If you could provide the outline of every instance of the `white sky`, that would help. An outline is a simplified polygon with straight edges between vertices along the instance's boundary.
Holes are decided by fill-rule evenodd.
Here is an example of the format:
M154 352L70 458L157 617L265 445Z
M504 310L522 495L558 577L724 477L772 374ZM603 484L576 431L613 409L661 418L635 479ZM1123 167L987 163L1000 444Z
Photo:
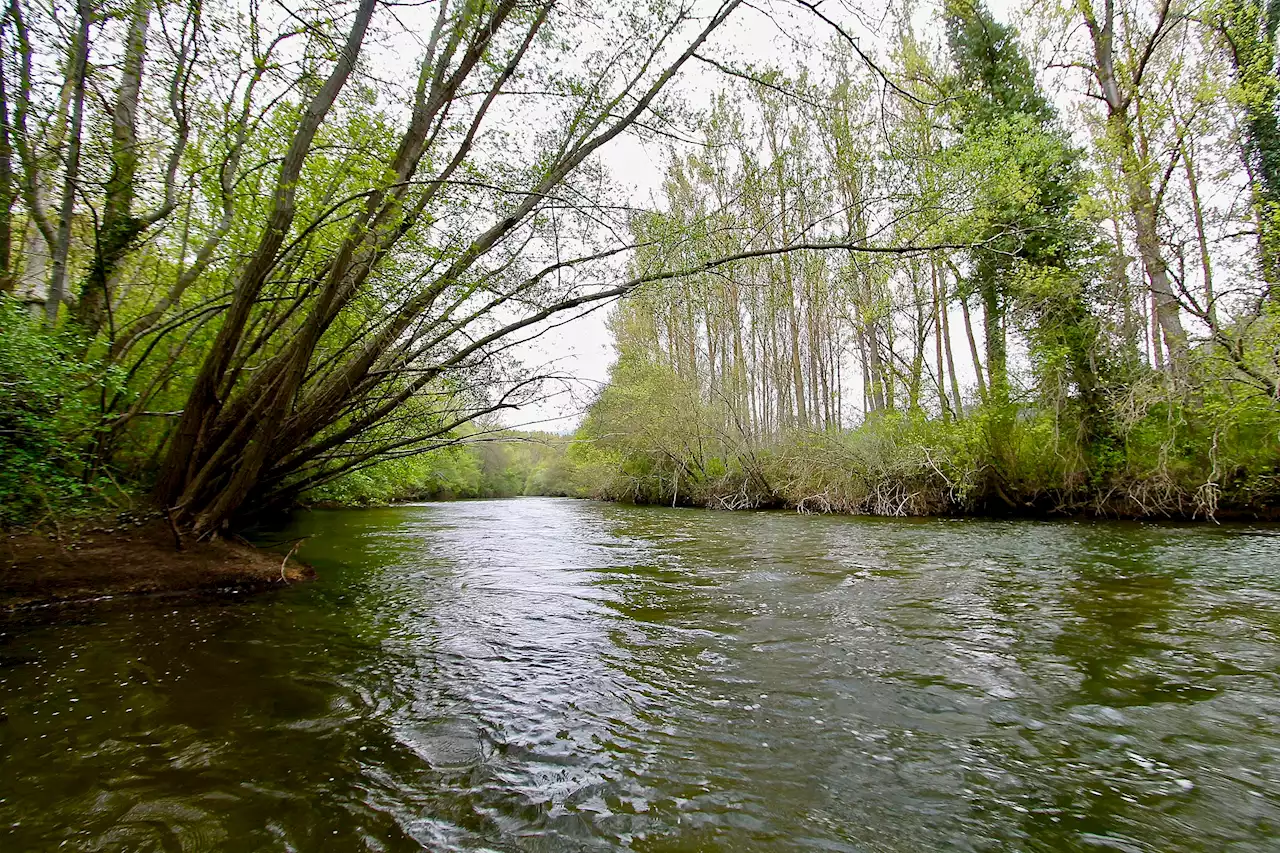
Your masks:
M503 422L512 427L568 432L576 427L592 394L605 383L616 353L607 325L608 309L601 309L551 331L518 353L529 365L553 362L558 372L576 377L573 387L545 400L506 414ZM790 21L773 22L759 13L746 9L721 37L713 56L730 64L797 69L804 57L798 54L794 35L816 44L828 43L835 34L828 25L806 11L798 8ZM622 136L601 151L602 158L620 186L628 190L634 206L658 208L668 143L647 144L632 136ZM823 4L822 11L859 39L859 47L878 61L887 54L887 44L875 33L888 30L889 13L884 4L870 0L849 0L847 9L832 3ZM726 78L701 63L691 63L673 85L686 102L699 109L709 107L711 96ZM935 22L938 7L933 3L916 4L912 17L917 33L931 42L941 38ZM988 7L1001 21L1010 21L1015 0L987 0Z

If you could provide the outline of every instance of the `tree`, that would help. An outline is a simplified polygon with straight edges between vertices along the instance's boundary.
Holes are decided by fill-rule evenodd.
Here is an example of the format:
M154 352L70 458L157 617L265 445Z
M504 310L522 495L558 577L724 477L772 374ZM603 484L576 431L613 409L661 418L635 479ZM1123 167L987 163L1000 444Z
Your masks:
M1277 66L1276 43L1280 22L1280 0L1220 0L1210 8L1208 19L1223 43L1235 74L1235 97L1244 111L1244 154L1252 185L1259 235L1259 254L1263 276L1269 286L1273 301L1280 293L1280 144L1280 121L1277 116L1280 99L1280 70Z
M1185 22L1181 14L1174 12L1170 0L1161 0L1147 33L1139 32L1135 14L1126 16L1129 26L1120 29L1115 0L1104 0L1100 14L1090 0L1077 0L1077 8L1089 33L1092 53L1088 69L1097 87L1094 94L1106 104L1108 147L1118 162L1125 188L1128 208L1140 258L1152 296L1154 314L1174 384L1182 388L1188 381L1189 341L1182 322L1178 295L1169 274L1169 268L1160 240L1161 195L1153 187L1153 160L1145 155L1137 126L1146 92L1147 76L1154 56L1171 31Z
M415 275L410 288L391 292L398 300L372 318L345 316L366 285L395 287L375 276L391 265L401 241L437 215L443 188L464 174L488 112L524 62L555 9L549 2L521 8L512 0L491 5L467 4L452 12L442 3L420 67L411 113L381 180L364 191L344 237L333 250L322 253L283 313L260 310L261 298L293 246L286 241L295 223L299 181L318 131L353 73L375 9L374 0L361 0L335 64L301 112L280 167L258 243L237 277L223 322L197 376L178 423L155 492L199 536L218 529L245 505L292 493L361 460L362 452L341 463L328 454L373 428L450 371L479 364L493 345L549 316L617 293L542 296L543 307L478 337L458 342L466 327L504 305L535 296L546 278L602 257L595 253L529 270L511 244L543 238L548 202L587 158L646 114L666 83L738 6L737 0L724 2L669 63L653 65L690 18L690 10L675 7L625 74L609 62L591 70L589 97L574 105L559 139L549 139L522 186L506 189L496 216ZM485 92L458 132L445 123L463 104L464 86ZM363 451L371 456L434 437L430 432ZM245 363L268 344L278 345L244 378ZM254 327L255 318L288 335L288 342ZM437 170L428 177L418 177L424 160Z

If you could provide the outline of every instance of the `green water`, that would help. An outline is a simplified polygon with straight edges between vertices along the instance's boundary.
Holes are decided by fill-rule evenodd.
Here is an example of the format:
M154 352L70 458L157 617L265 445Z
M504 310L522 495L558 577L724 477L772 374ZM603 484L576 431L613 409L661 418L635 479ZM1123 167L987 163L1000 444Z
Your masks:
M876 520L633 508L565 500L521 499L304 514L276 539L311 534L301 553L320 570L320 580L259 596L110 602L83 609L35 612L0 624L0 850L181 851L583 851L1006 851L1010 850L1253 851L1280 850L1280 530L1084 523Z

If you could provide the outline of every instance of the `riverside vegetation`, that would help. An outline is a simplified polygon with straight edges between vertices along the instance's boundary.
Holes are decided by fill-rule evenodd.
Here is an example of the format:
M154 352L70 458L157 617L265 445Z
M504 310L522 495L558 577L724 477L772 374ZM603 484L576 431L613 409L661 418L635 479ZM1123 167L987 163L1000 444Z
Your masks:
M1195 518L1270 514L1280 492L1280 150L1276 45L1280 0L1109 0L1028 6L1016 30L974 0L944 0L922 31L908 8L888 12L875 49L831 9L799 0L774 5L445 0L401 16L371 0L294 7L179 0L39 4L9 0L0 27L0 524L56 524L75 514L145 502L167 517L178 540L218 538L264 513L303 504L516 494L573 494L661 504L888 514L1059 512ZM515 434L496 427L498 414L535 400L564 377L518 361L519 344L608 303L619 359L574 436ZM611 179L599 152L625 133L669 148L660 200L639 211ZM766 68L733 54L734 32L754 19L809 47L798 68ZM708 106L694 110L679 83L696 66L720 88Z

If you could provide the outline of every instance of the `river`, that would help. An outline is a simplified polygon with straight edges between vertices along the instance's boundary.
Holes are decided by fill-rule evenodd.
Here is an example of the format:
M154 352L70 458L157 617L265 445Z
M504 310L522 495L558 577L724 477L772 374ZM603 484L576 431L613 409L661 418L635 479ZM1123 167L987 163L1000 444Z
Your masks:
M1280 532L1275 528L1073 522L894 520L637 508L571 500L515 499L304 513L268 540L310 536L299 553L319 570L319 580L260 595L103 602L92 607L30 613L0 624L0 850L175 851L1062 851L1274 851L1280 848Z

